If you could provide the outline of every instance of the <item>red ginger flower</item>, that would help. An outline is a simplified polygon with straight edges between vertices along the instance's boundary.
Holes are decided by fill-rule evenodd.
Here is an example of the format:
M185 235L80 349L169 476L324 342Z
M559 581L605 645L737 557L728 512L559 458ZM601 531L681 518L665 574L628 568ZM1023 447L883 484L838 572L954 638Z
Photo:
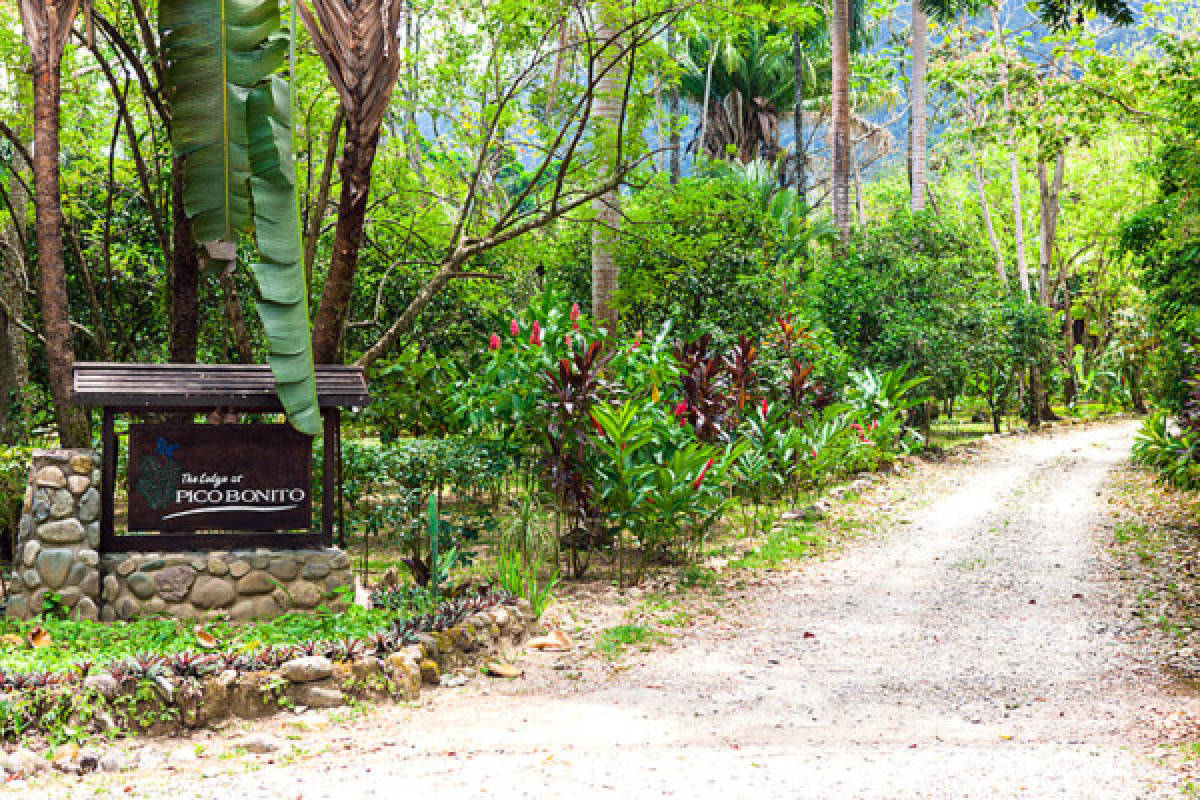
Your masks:
M577 302L572 304L570 315L570 319L574 321L578 320L581 316L581 312L579 304Z
M764 418L768 416L769 410L769 406L767 398L763 397L761 401L761 408L762 414Z
M489 345L489 351L498 351L501 347L501 339L496 333L492 333L490 338Z
M540 322L535 320L533 324L532 330L530 338L530 343L539 347L542 343L542 330L540 324Z
M520 327L518 321L514 318L511 322L510 327L511 335L515 336L519 335L520 331Z
M695 481L693 482L692 487L694 491L699 489L703 482L709 470L712 466L714 462L714 458L709 458Z

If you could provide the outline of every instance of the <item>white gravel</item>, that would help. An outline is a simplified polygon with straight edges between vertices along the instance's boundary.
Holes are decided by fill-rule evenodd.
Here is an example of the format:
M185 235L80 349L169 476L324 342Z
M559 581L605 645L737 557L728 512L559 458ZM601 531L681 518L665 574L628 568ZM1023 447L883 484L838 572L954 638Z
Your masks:
M185 759L190 742L166 758L177 768L48 784L45 796L90 796L107 788L116 796L192 798L338 798L419 796L519 798L666 797L785 798L1150 798L1178 796L1177 779L1160 766L1154 736L1160 716L1200 711L1195 697L1175 691L1145 659L1135 624L1103 562L1105 474L1128 455L1134 422L1045 435L996 441L973 465L944 467L927 487L911 487L907 523L855 542L838 558L808 564L751 604L743 627L733 633L713 627L694 630L680 647L654 649L625 672L590 671L581 681L550 669L553 659L531 657L527 681L482 683L437 693L419 708L384 708L354 722L305 733L283 729L295 756ZM278 719L259 727L279 733Z

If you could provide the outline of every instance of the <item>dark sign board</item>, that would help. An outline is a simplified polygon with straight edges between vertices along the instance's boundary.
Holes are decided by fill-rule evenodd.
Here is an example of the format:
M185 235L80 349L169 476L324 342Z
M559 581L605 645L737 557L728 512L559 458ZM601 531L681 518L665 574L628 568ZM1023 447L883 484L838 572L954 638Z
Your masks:
M197 531L204 530L289 531L308 530L311 523L312 439L283 424L178 425L136 424L129 427L128 531Z

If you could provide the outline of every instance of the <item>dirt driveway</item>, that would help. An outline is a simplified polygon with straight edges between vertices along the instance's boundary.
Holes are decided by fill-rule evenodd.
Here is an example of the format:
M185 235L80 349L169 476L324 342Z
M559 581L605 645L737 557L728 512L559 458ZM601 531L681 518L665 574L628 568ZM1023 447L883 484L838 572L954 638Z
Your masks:
M593 797L850 798L1139 798L1179 796L1155 735L1165 717L1197 716L1200 700L1177 692L1146 659L1135 618L1105 563L1106 474L1126 458L1136 424L1126 423L992 442L973 463L932 470L893 483L886 501L896 522L851 544L836 558L812 562L727 611L723 624L696 628L675 644L639 653L627 669L554 669L555 656L526 654L527 679L505 683L478 678L461 687L430 692L419 707L383 708L356 719L289 717L258 724L287 745L269 756L222 753L222 737L154 744L161 765L132 773L53 780L48 795L213 798L527 797L584 799Z

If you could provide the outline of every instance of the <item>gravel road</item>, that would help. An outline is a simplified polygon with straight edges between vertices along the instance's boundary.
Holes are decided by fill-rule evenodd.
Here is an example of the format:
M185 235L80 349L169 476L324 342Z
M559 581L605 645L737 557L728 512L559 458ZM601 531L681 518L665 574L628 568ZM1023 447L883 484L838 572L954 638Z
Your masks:
M809 563L729 613L738 625L697 627L676 646L655 648L623 670L592 669L582 677L552 668L554 657L529 653L525 680L504 683L479 679L462 688L437 690L418 707L383 708L356 720L305 732L276 721L259 725L290 742L290 755L187 758L194 745L161 744L171 767L50 784L50 796L93 796L97 790L132 797L299 798L399 797L409 792L456 798L720 797L725 798L1150 798L1179 796L1171 775L1158 763L1160 719L1200 711L1196 696L1176 690L1147 660L1134 617L1105 563L1105 475L1127 457L1135 422L992 441L972 463L928 470L894 481L886 501L897 522L853 542L836 558Z

